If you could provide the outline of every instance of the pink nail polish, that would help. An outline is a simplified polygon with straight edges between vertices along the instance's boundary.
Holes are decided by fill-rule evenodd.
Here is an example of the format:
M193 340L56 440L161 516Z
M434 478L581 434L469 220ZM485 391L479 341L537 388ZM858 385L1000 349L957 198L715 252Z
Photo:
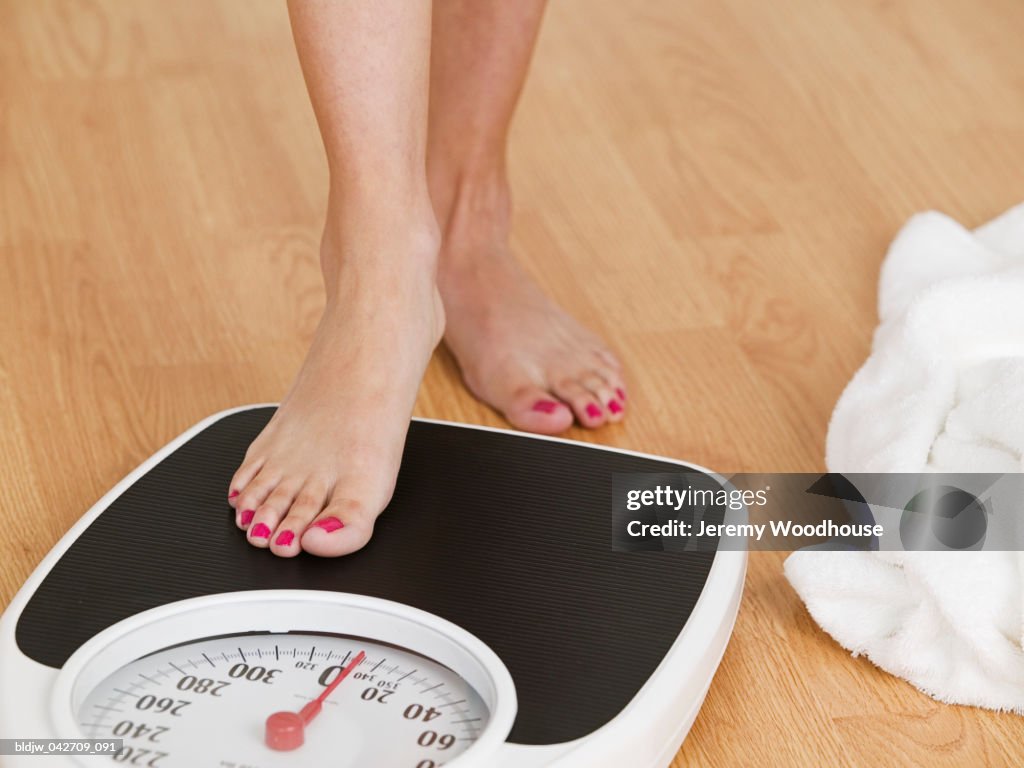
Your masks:
M552 413L559 408L559 403L551 400L538 400L533 406L532 410L547 414Z
M254 516L254 510L250 509L245 510L241 513L240 520L241 525L246 526L250 524Z
M608 407L612 414L616 414L621 413L623 409L617 400L612 400L608 402Z
M238 490L232 490L229 494L228 498L231 499L235 498L240 495Z
M256 525L250 535L254 538L269 538L271 531L267 525L261 523Z
M593 418L600 418L602 414L601 409L596 405L591 403L586 406L585 411L588 417Z
M626 394L622 388L617 388L616 390L619 400L625 402L627 398L626 399Z
M314 524L318 527L329 533L344 528L344 523L335 517L328 517L317 522Z
M294 539L294 532L287 530L282 532L275 538L275 544L282 546L290 545Z

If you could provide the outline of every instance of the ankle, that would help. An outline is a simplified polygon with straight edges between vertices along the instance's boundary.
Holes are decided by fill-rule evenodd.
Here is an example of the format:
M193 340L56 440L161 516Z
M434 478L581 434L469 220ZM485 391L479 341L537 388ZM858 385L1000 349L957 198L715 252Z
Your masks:
M328 201L327 214L320 251L321 268L329 291L342 277L341 273L357 269L363 274L413 274L425 271L432 278L436 273L441 234L424 188L418 199L403 199L402 195L369 200L353 197L344 197L332 191Z
M511 193L504 167L500 164L482 167L467 168L445 174L436 173L431 176L431 194L438 223L442 231L442 248L444 261L456 259L484 250L491 250L495 245L507 242L511 219Z
M351 228L329 223L325 228L321 243L320 254L321 271L329 294L343 281L357 279L372 285L375 274L385 284L401 276L436 280L440 239L436 226L406 226L390 228L383 232L372 232L365 229L355 234L350 233Z

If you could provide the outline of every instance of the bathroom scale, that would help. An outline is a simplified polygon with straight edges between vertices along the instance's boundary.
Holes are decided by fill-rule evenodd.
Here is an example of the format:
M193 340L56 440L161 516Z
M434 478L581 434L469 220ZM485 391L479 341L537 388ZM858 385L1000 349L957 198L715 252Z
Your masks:
M366 548L342 558L280 558L247 543L226 500L228 485L249 444L271 417L274 407L262 404L217 413L181 435L125 478L78 521L48 554L0 618L0 739L92 739L62 746L61 756L22 753L0 757L1 766L89 766L112 763L153 768L324 766L372 768L590 768L623 765L658 768L669 765L696 716L731 634L741 595L747 557L743 551L613 552L611 518L612 480L615 473L709 472L691 464L573 441L429 420L412 422L394 495Z

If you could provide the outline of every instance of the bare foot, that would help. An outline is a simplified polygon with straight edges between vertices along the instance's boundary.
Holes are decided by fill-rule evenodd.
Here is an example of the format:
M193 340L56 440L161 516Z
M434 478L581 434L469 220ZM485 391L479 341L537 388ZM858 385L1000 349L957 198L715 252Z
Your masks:
M518 265L508 245L510 202L504 178L474 187L464 182L453 198L450 215L445 220L438 279L446 314L445 341L459 363L467 386L477 397L502 413L516 428L550 435L566 430L575 421L591 429L624 418L626 393L620 364L600 338L582 326L546 296Z
M414 402L426 364L441 335L445 318L435 284L436 236L426 227L427 234L387 235L374 239L360 233L356 242L348 232L327 230L321 252L328 297L326 308L301 371L273 418L251 445L229 488L229 501L236 511L236 521L252 545L270 548L276 555L293 556L303 550L320 556L338 556L360 549L370 539L376 518L391 498Z

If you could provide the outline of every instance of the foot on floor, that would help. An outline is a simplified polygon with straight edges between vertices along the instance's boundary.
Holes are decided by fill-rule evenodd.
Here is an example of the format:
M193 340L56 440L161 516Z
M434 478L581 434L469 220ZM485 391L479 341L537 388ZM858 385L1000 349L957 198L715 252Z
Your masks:
M549 299L517 263L509 247L509 194L504 180L475 188L465 184L454 196L451 211L444 223L438 282L446 313L445 342L457 360L468 388L480 399L502 413L517 429L544 434L558 434L576 422L589 429L623 419L626 406L626 392L620 363L604 342Z

